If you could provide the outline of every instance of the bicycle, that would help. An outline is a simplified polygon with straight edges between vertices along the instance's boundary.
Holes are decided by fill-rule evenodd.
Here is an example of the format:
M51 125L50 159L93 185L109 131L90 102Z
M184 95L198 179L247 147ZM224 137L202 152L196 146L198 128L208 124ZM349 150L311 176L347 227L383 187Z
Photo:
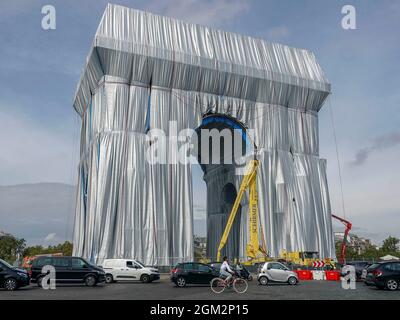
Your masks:
M231 280L231 286L237 293L241 294L246 292L248 288L248 284L246 280L235 275L234 274L232 282ZM218 294L223 292L227 287L229 287L227 282L223 279L218 277L213 279L212 279L210 283L211 289L214 293Z

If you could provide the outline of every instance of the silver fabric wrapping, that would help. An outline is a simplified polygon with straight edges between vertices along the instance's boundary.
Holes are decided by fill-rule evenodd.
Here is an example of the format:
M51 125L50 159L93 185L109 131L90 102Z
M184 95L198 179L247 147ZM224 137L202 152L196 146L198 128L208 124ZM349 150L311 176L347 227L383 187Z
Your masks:
M319 251L322 257L335 257L331 223L329 194L326 175L326 161L319 159L318 112L330 91L330 86L313 54L308 51L213 29L114 5L108 5L98 28L75 94L74 108L82 116L81 147L74 239L74 254L99 262L105 258L136 258L147 264L169 265L193 259L193 197L191 167L187 164L149 164L148 159L156 156L147 134L148 129L163 129L168 138L174 138L174 132L170 132L169 121L177 121L177 131L187 128L198 128L205 112L215 112L232 116L254 131L254 140L259 150L260 169L258 179L261 224L270 255L277 256L283 250ZM218 204L219 194L212 192L231 182L238 189L242 177L230 174L205 177L207 184L207 232L209 257L214 257L227 217L211 213ZM240 256L245 259L245 246L248 237L246 212L248 199L246 194L233 236L240 241L229 240L226 253L239 248ZM166 143L165 150L170 159L177 158L177 152Z

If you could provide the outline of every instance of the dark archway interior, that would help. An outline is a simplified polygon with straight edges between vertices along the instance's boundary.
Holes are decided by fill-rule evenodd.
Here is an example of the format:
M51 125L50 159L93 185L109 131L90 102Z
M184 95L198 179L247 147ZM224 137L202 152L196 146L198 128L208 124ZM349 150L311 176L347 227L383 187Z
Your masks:
M226 115L216 114L212 114L204 117L201 125L197 130L198 143L197 148L197 153L199 162L204 174L203 178L207 186L207 256L212 260L216 259L217 250L220 240L237 195L237 177L235 173L237 168L236 157L244 156L249 148L249 143L245 126L235 119ZM240 238L240 225L242 208L240 206L235 221L233 225L226 245L222 252L222 255L227 255L230 259L239 258ZM214 142L209 138L208 149L202 150L201 145L202 136L201 129L206 129L211 130L216 129L220 132L227 128L231 133L231 140L225 141L225 137L222 135ZM219 152L218 163L213 163L212 161L218 151ZM232 148L225 152L227 147ZM203 162L208 158L208 163Z
M240 223L242 207L240 206L228 240L227 248L223 250L222 254L230 257L231 258L239 258L240 233ZM237 195L237 191L235 186L231 183L228 183L223 186L220 196L220 214L224 215L228 219L235 201Z
M233 205L237 195L237 192L235 186L231 183L227 183L223 188L221 192L221 204L225 206L230 206L230 210Z

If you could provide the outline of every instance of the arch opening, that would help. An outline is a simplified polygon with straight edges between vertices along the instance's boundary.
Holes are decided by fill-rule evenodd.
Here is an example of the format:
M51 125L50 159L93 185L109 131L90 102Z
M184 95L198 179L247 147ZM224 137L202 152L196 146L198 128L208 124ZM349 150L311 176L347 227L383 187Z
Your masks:
M246 164L248 156L253 152L255 148L244 124L232 117L222 114L208 114L203 117L201 125L196 129L197 137L197 149L196 151L199 163L203 172L203 179L206 184L206 195L207 199L206 214L206 221L207 247L206 256L213 261L216 259L219 244L239 189L242 178L238 173L238 169L243 169ZM242 206L240 206L226 244L221 253L227 256L231 259L240 258L241 254L240 249L243 237L247 237L243 229L245 226L242 220Z

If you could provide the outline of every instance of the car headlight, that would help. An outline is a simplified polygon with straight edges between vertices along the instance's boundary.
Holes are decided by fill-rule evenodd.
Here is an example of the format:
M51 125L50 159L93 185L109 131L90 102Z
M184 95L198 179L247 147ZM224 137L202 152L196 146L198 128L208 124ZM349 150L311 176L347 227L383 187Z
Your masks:
M26 277L25 278L29 276L25 273L21 272L17 272L18 275L22 277Z
M158 273L159 272L158 269L150 269L151 272Z

